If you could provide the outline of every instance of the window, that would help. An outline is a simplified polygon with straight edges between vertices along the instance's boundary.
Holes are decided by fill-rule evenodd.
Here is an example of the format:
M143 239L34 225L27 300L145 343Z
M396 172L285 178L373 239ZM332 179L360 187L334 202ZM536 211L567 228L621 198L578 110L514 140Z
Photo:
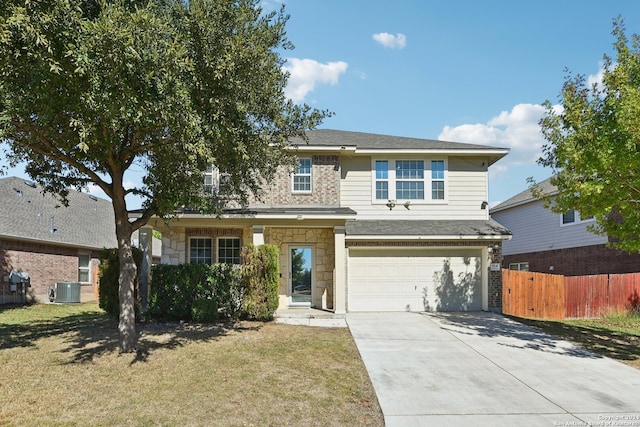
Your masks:
M582 222L589 221L594 219L594 217L581 218L579 212L575 210L569 210L561 215L561 224L563 225L574 224Z
M443 160L431 160L432 182L432 200L444 200L444 186L444 173L445 169Z
M374 159L372 166L372 196L374 203L391 200L418 201L443 201L447 198L445 194L446 184L446 160L409 160L401 159L397 160L379 159Z
M388 189L388 175L388 161L384 160L375 160L375 199L380 200L389 200Z
M83 255L78 255L78 282L85 283L90 283L90 255Z
M241 264L241 249L240 238L218 238L218 257L217 261L220 263L237 264Z
M510 263L509 266L509 270L528 271L529 271L529 263L527 262L522 262L518 263Z
M203 264L212 264L212 238L190 238L189 243L189 259L190 263Z
M311 158L300 158L298 167L295 171L293 175L293 192L311 192L311 177L312 163Z
M224 193L226 189L228 191L231 184L231 178L230 174L226 173L220 173L219 169L213 165L210 165L208 169L204 173L204 189L206 193L213 194Z
M424 161L410 161L400 160L396 162L396 199L409 200L424 200Z
M217 168L211 164L208 169L204 173L204 189L206 193L212 194L217 187L216 183L217 179Z

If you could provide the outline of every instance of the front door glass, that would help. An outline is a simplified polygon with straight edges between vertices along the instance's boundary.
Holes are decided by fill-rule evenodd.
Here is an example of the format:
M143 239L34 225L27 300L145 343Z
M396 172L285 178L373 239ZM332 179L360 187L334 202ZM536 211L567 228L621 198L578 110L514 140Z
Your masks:
M292 304L311 305L312 283L312 248L291 248L291 300Z

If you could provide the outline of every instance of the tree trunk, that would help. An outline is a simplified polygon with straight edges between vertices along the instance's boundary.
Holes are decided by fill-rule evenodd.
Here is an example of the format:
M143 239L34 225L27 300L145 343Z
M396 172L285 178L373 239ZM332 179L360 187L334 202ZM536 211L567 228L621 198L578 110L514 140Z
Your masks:
M114 210L116 226L116 233L118 244L119 263L120 267L119 280L119 323L120 349L122 353L128 353L136 350L137 341L137 337L135 321L135 308L134 287L137 269L132 252L131 239L132 231L123 197L121 199L114 197ZM116 200L122 201L119 203L115 203Z
M119 277L119 302L120 308L119 321L120 349L122 353L132 352L136 350L137 340L137 336L135 322L135 308L134 287L137 270L135 262L133 258L130 240L131 234L129 231L128 236L118 236L120 272Z

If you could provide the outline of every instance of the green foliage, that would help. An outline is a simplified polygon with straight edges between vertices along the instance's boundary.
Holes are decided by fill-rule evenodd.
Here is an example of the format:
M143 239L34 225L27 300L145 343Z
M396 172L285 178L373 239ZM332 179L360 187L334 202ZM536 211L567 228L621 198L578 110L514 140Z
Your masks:
M279 301L278 291L279 289L279 251L277 245L261 245L256 248L249 246L243 253L244 262L243 275L244 292L243 305L243 311L244 315L251 319L262 320L271 320L278 307Z
M204 264L190 264L168 265L155 265L152 269L152 280L150 292L148 314L152 317L170 320L193 320L203 322L214 321L220 316L233 319L240 316L241 294L240 267L227 264L216 264L211 266Z
M273 177L279 165L294 163L290 140L295 137L306 138L305 131L317 127L329 113L294 104L283 95L288 78L280 52L293 47L286 38L284 9L269 13L261 9L259 0L32 0L2 0L0 6L0 141L7 143L9 165L25 162L27 173L47 191L57 193L65 204L69 188L83 188L94 182L113 202L118 242L130 241L131 233L147 223L152 216L172 217L183 205L210 212L219 212L221 195L206 194L203 188L203 171L210 163L232 178L228 189L241 203ZM135 325L133 311L132 274L123 285L122 315L120 319L121 351L126 352L135 350ZM145 173L139 186L125 188L125 173L134 164ZM125 197L132 194L142 198L142 211L130 222ZM121 244L122 259L130 259L127 245ZM131 273L133 260L121 269Z
M105 248L100 251L99 286L99 307L115 318L118 318L120 310L118 288L119 290L119 276L120 272L119 263L118 249L112 248ZM134 286L135 300L135 312L136 318L139 318L140 310L140 302L138 298L138 285L137 280ZM135 262L138 268L140 267L143 255L141 249L133 248L132 251Z
M546 112L541 121L542 133L548 142L543 148L543 155L538 163L552 168L555 174L550 182L558 188L558 195L544 195L545 203L559 214L574 209L580 212L581 217L596 217L597 224L591 231L610 236L615 247L631 252L640 252L640 38L634 34L629 42L626 36L623 19L614 19L613 34L616 38L615 45L616 59L604 55L602 82L589 86L584 75L567 74L561 93L560 108L546 100Z

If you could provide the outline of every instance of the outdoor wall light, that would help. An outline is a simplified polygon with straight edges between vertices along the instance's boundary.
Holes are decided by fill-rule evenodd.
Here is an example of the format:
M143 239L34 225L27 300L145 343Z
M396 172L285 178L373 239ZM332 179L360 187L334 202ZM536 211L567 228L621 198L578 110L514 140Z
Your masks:
M394 200L389 200L387 204L386 205L391 211L396 205L396 201Z
M404 207L408 210L410 209L411 202L409 201L407 201L404 203Z
M487 208L488 204L488 202L487 201L483 201L481 204L481 209L484 210Z

